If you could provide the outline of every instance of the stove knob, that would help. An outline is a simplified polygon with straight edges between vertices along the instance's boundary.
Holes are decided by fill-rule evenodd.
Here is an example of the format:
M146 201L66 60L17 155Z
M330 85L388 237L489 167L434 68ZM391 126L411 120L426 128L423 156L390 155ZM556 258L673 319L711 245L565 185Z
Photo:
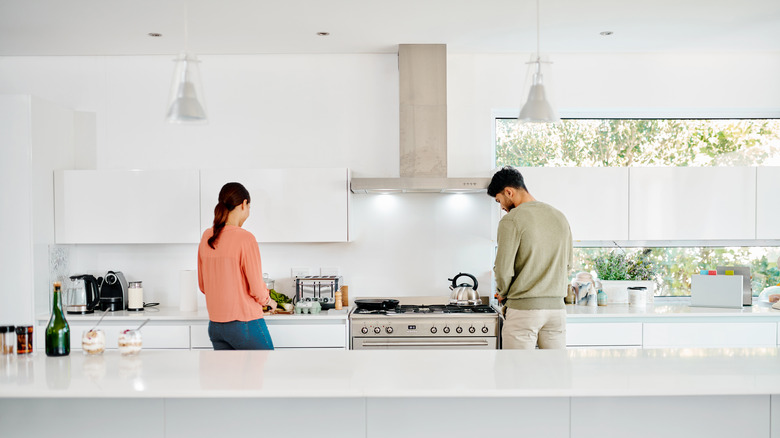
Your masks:
M381 333L381 328L379 327L375 327L374 329L374 333L379 334Z
M435 327L431 327L430 332L434 334L437 333L437 328L434 326Z
M443 332L446 334L450 333L450 328L445 326L443 329Z
M459 334L463 332L463 330L460 326L456 328L456 332Z
M369 333L367 332L369 331L367 327L364 327L361 329L361 333L365 334Z
M386 327L385 331L389 334L393 333L393 328L391 327Z
M469 333L473 334L474 332L475 334L476 330L472 325L468 330L469 330Z
M483 333L488 333L489 329L485 326L481 329Z

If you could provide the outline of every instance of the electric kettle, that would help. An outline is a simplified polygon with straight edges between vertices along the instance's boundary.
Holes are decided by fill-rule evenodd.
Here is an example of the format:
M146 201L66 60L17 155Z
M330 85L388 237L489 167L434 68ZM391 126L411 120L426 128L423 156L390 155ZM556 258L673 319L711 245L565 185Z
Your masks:
M452 292L448 303L460 306L471 306L483 304L477 291L478 284L477 279L473 275L466 273L458 273L455 277L448 279L451 283L450 288ZM458 285L457 280L463 276L469 277L472 281L472 284L462 283Z
M68 314L86 314L93 313L99 302L98 284L100 280L91 275L75 275L70 277L71 283L66 290L65 303L65 309Z

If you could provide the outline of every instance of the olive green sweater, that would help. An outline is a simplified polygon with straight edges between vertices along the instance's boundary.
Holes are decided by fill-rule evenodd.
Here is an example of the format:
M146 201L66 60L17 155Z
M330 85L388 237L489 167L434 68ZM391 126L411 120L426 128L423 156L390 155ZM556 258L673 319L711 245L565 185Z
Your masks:
M547 204L537 201L532 201L521 204L513 209L500 220L497 233L497 251L494 269L497 289L507 307L520 310L549 309L565 309L563 300L567 291L568 278L573 262L572 238L569 223L560 211Z

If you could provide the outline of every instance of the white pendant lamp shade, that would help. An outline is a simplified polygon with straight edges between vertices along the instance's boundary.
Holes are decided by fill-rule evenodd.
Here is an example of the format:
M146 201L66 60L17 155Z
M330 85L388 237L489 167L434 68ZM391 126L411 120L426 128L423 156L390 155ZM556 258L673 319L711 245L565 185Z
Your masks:
M540 49L540 35L539 0L537 0L536 5L537 48L536 53L536 59L531 61L529 64L534 67L532 74L529 69L529 75L533 74L533 79L529 91L527 100L521 109L518 119L521 123L554 123L560 120L548 99L543 81L542 68L543 61L541 60ZM548 61L543 63L550 64Z
M196 56L191 54L182 54L175 60L176 66L172 83L166 119L170 123L206 123L207 119L198 65L199 63Z
M534 123L549 123L556 122L560 120L557 114L547 99L543 82L543 77L540 66L540 61L537 60L537 72L533 74L533 81L531 85L526 103L523 106L518 117L520 121Z

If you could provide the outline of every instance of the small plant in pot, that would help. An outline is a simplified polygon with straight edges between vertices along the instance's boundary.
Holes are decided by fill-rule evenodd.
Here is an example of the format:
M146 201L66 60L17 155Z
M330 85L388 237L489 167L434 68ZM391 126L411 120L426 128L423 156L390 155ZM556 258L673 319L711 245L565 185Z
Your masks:
M590 261L597 277L601 281L603 290L607 295L608 303L628 303L627 287L642 286L647 288L648 302L652 302L653 293L655 288L654 276L655 276L653 263L649 258L650 249L645 249L632 254L627 254L622 249L611 251L595 257Z

